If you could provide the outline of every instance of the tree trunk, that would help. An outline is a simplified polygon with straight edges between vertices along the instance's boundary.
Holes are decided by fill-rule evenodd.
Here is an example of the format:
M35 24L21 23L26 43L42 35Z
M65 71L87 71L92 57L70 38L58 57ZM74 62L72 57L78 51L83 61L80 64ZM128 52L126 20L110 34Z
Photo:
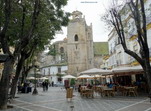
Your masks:
M17 65L16 72L15 76L12 82L12 85L10 93L14 99L15 96L17 83L22 69L23 63L24 65L25 58L26 57L22 56Z
M23 84L25 80L25 76L23 72L22 75L21 80L21 84Z
M4 67L1 80L0 83L0 110L3 109L7 109L7 105L8 97L9 86L10 78L12 73L14 62L13 58L10 58L4 63Z
M149 63L147 64L146 65L145 74L147 81L149 89L149 97L151 97L151 70L150 63Z
M27 66L27 69L26 66L24 66L22 73L22 78L21 83L23 83L25 78L28 76L28 72L34 67L32 66Z

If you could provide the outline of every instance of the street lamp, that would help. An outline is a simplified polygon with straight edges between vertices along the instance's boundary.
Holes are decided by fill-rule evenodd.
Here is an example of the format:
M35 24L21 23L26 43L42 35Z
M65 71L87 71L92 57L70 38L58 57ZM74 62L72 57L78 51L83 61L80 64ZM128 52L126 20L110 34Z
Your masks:
M37 77L36 74L37 76L36 71L37 73L36 69L39 67L39 64L36 60L36 63L34 59L34 74L35 80L34 85L34 89L32 94L35 95L39 94L38 93L37 86L37 80L36 79Z

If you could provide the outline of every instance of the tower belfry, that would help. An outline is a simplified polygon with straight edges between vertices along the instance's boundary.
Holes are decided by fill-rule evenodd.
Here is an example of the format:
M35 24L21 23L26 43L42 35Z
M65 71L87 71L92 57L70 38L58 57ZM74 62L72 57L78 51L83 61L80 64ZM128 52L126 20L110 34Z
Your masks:
M75 10L72 14L72 19L81 18L82 18L82 12L76 11Z
M93 43L92 28L92 24L89 26L87 25L84 17L82 13L83 12L78 11L74 11L73 13L72 11L72 18L69 23L67 29L67 48L68 66L68 73L71 74L75 75L79 72L92 68L93 68L94 64L93 57L94 59L93 47Z

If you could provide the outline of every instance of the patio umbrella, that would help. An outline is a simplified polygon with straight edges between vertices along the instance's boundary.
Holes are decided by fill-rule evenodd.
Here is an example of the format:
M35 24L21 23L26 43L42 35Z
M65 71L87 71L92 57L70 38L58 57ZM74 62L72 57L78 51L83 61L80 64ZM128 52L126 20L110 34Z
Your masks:
M125 66L123 67L119 67L112 69L112 72L115 73L130 72L139 72L143 71L142 67L140 66L135 66L131 67L129 66Z
M26 79L33 80L36 78L34 77L29 77Z
M67 76L63 76L62 78L67 79L77 78L75 76L69 75L65 75Z
M77 77L79 79L83 79L94 78L92 76L86 75L82 75Z
M96 78L100 78L105 76L100 75L96 74L98 75L93 75L90 77Z
M77 79L82 80L82 84L84 85L84 83L88 82L87 79L89 79L94 78L92 76L88 75L81 75L77 77Z
M79 73L80 75L83 74L91 75L95 75L98 74L96 75L101 74L109 74L113 72L110 70L101 69L95 68L91 68L93 69L89 69Z
M49 78L45 77L41 77L40 79L41 79L45 80Z

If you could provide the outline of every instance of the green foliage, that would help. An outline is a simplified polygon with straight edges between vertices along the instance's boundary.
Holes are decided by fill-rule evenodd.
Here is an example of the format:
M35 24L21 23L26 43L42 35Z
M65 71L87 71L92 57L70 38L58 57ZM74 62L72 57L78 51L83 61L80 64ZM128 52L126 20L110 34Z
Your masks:
M70 82L71 87L72 86L75 85L75 79L72 78Z
M67 18L71 15L68 13L63 13L65 12L61 9L56 9L54 5L51 3L47 1L48 2L43 2L41 7L44 7L42 8L41 8L41 12L39 16L36 29L34 33L36 41L39 46L38 47L39 50L43 50L45 48L44 46L50 43L50 42L53 38L55 34L55 32L61 30L61 26L67 26L69 19ZM53 54L51 55L55 55L56 51L54 50L53 49ZM61 4L64 5L64 4L65 3Z
M54 45L50 45L52 46L49 46L49 52L46 54L50 55L55 56L57 55L57 52Z
M36 27L35 27L31 37L27 41L22 38L26 36L30 33L32 24L32 20L34 8L34 1L30 0L26 0L18 1L14 0L16 1L12 1L12 6L10 19L7 33L6 34L6 35L8 38L9 45L18 48L16 47L20 47L21 40L22 41L27 42L27 45L25 48L29 50L31 50L31 48L34 48L36 50L40 50L38 51L44 50L45 46L46 45L50 43L50 42L53 38L55 34L55 32L61 30L61 26L67 26L67 24L69 20L68 18L70 15L69 13L65 13L61 8L67 4L67 0L53 0L51 1L47 0L45 1L41 0L40 3L40 10L39 8L40 14L39 12L38 18L36 22ZM0 3L1 8L0 9L0 27L2 27L3 29L5 19L4 12L4 5L3 0Z
M57 76L60 77L61 77L65 74L59 74L58 72Z

